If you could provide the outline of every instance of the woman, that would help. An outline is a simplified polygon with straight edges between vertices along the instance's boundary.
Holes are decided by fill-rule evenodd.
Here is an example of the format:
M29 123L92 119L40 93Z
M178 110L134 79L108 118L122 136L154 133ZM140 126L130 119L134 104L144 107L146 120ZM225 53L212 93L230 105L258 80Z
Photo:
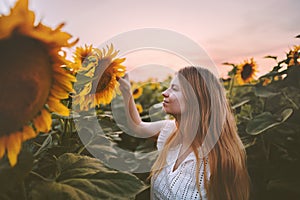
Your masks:
M179 70L171 82L169 88L162 93L164 99L163 104L163 108L166 113L173 116L176 120L165 120L154 122L142 122L140 117L136 109L130 90L130 85L127 77L119 79L120 87L126 105L125 110L128 116L128 125L136 134L143 135L143 137L158 136L157 143L159 154L151 170L151 193L152 199L198 199L221 200L245 200L249 199L249 178L246 166L246 156L244 147L238 135L235 120L230 107L226 99L225 92L219 81L209 70L198 67L186 67Z

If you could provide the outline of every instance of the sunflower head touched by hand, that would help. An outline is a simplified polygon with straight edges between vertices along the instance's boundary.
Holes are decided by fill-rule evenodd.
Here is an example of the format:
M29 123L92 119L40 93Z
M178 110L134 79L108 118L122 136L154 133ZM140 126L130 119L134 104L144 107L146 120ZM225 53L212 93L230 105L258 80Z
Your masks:
M113 45L102 50L89 46L81 47L77 48L74 57L74 64L81 62L81 66L78 70L76 76L78 81L75 85L76 94L73 99L73 103L76 105L79 105L79 110L83 110L85 111L95 107L96 106L102 104L104 105L109 104L115 95L115 89L118 83L117 81L117 77L121 77L125 75L126 67L122 65L125 59L126 58L116 58L118 51L114 50Z
M18 155L21 149L22 142L32 138L36 137L39 132L48 132L51 128L52 121L51 116L52 112L65 116L69 116L69 110L59 100L68 98L69 92L73 91L72 82L77 81L68 69L63 67L68 63L61 48L73 46L77 41L68 42L73 37L69 34L61 31L63 24L54 29L46 26L41 23L34 25L35 18L35 14L28 9L28 0L19 0L11 10L7 16L0 16L0 51L1 69L0 78L3 84L0 85L1 96L0 101L0 160L6 153L11 166L16 165Z

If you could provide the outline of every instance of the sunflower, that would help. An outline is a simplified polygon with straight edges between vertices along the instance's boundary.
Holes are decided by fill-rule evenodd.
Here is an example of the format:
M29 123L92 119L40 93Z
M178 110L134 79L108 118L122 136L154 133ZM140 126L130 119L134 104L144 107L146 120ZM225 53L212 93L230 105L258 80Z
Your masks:
M294 46L293 50L289 50L291 51L288 53L288 66L298 65L300 62L300 45L296 46Z
M140 85L140 87L135 86L137 87L132 91L134 92L132 92L134 99L138 99L143 93L143 89Z
M248 83L254 80L255 75L257 71L257 65L255 61L251 57L250 61L246 60L242 63L237 66L237 71L236 76L238 84L243 85L244 83Z
M114 50L113 45L109 46L111 47L107 47L107 51L104 49L100 50L96 48L90 46L86 46L81 48L77 48L74 58L74 65L76 61L81 59L82 67L78 69L77 78L79 83L84 82L83 86L76 87L76 83L74 87L78 90L77 94L74 98L74 104L80 105L80 110L87 110L101 104L109 104L115 95L115 88L118 83L116 79L117 76L120 77L124 76L126 68L120 63L124 62L125 58L115 58L118 53L119 52ZM86 53L83 54L82 52L88 52L88 56ZM84 80L91 80L89 81L82 81ZM82 58L86 58L83 61Z
M142 113L143 112L143 108L141 104L137 103L136 106L137 109L139 113Z
M151 82L150 87L151 90L155 90L160 88L160 83L155 82Z
M75 71L76 73L79 69L80 70L82 71L87 70L88 66L86 65L90 64L88 62L88 57L91 56L92 56L93 50L94 49L92 45L86 45L83 47L76 47L76 49L73 57L74 59L74 64L73 62L72 67Z
M69 70L61 67L69 62L65 58L66 54L60 49L63 47L71 47L78 41L70 42L67 41L73 37L67 33L61 31L63 24L54 29L46 26L41 23L34 25L35 18L35 14L28 9L28 0L19 0L7 16L0 16L0 51L1 69L0 78L3 84L0 85L1 96L0 101L0 160L6 153L11 166L16 165L18 155L21 149L22 142L36 137L39 132L49 132L52 122L51 115L52 111L64 116L69 116L69 111L59 100L68 98L68 94L73 90L72 83L77 79L69 73Z

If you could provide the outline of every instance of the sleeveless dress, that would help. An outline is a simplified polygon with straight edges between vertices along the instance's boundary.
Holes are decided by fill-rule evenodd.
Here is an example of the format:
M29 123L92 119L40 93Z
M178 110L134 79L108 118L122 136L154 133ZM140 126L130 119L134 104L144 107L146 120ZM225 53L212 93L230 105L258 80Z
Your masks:
M196 170L196 158L194 152L191 152L178 167L174 172L173 169L179 153L181 145L179 145L174 148L171 148L167 155L167 159L166 160L167 164L159 174L152 177L151 182L151 199L158 200L184 200L182 199L191 200L201 199L203 200L207 199L206 191L204 185L204 163L201 159L200 162L199 180L201 197L197 189L196 184L196 178L195 174ZM174 120L168 120L165 125L160 132L158 137L157 144L158 151L161 151L167 139L174 131L176 127ZM207 179L209 180L210 173L209 170L209 166L206 167Z

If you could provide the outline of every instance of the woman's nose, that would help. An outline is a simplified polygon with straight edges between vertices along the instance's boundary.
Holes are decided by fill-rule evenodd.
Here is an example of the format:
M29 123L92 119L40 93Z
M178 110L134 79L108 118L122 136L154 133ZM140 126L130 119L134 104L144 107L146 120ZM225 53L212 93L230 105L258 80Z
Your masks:
M165 97L165 98L169 96L169 93L168 95L167 90L166 90L162 92L163 97Z

